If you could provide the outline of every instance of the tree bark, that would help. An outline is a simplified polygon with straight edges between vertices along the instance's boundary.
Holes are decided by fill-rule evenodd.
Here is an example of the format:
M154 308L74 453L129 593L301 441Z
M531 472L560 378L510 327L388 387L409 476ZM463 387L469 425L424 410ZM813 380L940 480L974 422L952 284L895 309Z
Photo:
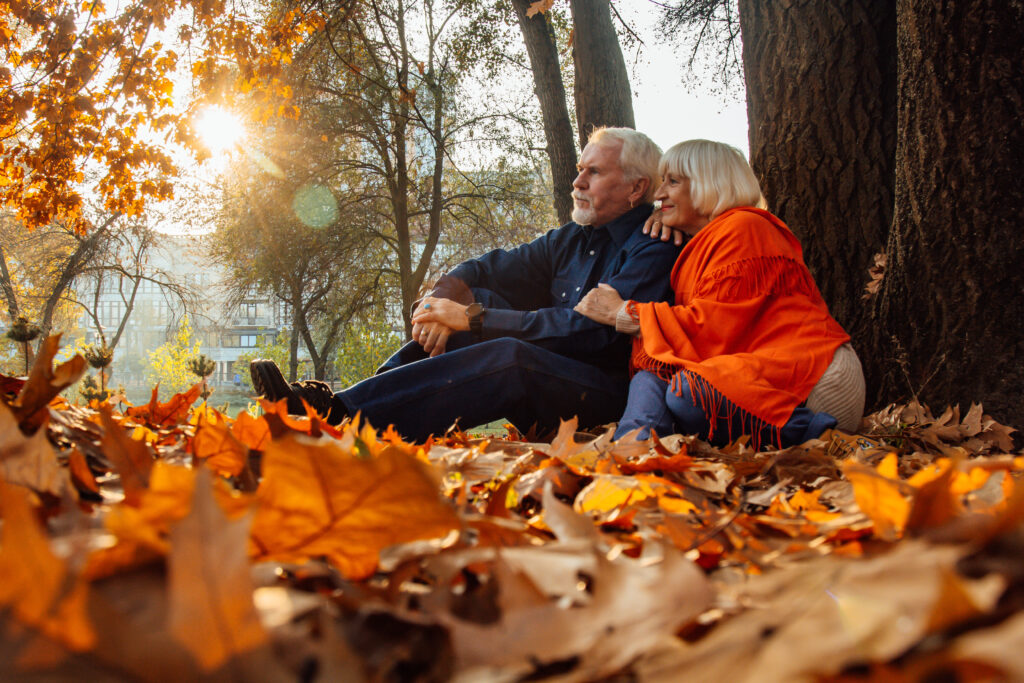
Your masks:
M894 222L887 249L889 263L877 311L882 332L879 347L892 344L887 355L889 387L915 393L932 406L979 401L997 420L1024 426L1024 403L1020 399L1024 378L1024 244L1021 234L1024 187L1019 176L1024 154L1024 128L1020 123L1024 107L1024 71L1021 66L1020 36L1024 23L1024 3L1019 0L898 0L899 99Z
M594 127L613 126L636 128L632 104L632 95L625 63L611 18L609 0L570 0L574 31L573 50L575 77L575 97L580 149L584 148L587 140Z
M873 254L884 250L892 218L895 139L895 8L887 0L795 0L783 3L739 0L747 97L751 161L771 210L786 222L801 241L807 263L834 316L852 336L866 369L870 393L878 385L881 371L870 347L874 340L869 306L862 299Z
M563 224L570 221L573 204L571 196L572 183L575 178L577 158L572 135L572 128L567 106L567 101L553 29L546 13L537 13L527 18L527 11L533 0L512 0L529 58L535 86L534 91L540 105L544 127L547 152L551 166L553 187L553 203L559 222Z

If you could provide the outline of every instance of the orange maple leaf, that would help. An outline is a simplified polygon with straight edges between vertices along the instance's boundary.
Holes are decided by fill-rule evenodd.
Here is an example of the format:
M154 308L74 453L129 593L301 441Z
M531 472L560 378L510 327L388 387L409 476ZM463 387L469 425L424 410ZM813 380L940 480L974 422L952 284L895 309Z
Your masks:
M192 451L195 457L204 459L213 470L225 476L238 476L245 468L248 462L248 455L249 447L237 439L224 421L203 421L198 428L195 436L192 441Z
M169 427L177 425L186 420L192 405L200 395L202 388L202 383L198 383L185 392L176 394L166 403L160 403L158 399L158 387L153 388L150 402L145 405L128 408L125 412L126 415L156 427Z
M109 406L104 406L99 410L105 433L102 443L104 452L114 465L120 475L126 503L130 505L138 505L142 493L149 485L150 473L153 467L153 451L146 443L129 437L122 426L115 422Z
M437 476L428 466L396 447L389 445L375 455L359 456L355 447L344 451L335 443L310 439L299 435L288 434L267 444L262 463L263 479L257 492L258 505L251 530L251 536L258 558L285 561L299 561L314 557L326 557L347 577L357 579L368 577L376 567L380 550L388 545L445 535L460 524L452 508L439 498Z
M855 500L860 508L874 523L876 536L885 540L896 540L901 536L910 512L910 504L906 494L913 489L903 481L885 476L882 472L895 472L895 454L889 454L880 464L877 471L851 460L843 463L843 475L852 483Z

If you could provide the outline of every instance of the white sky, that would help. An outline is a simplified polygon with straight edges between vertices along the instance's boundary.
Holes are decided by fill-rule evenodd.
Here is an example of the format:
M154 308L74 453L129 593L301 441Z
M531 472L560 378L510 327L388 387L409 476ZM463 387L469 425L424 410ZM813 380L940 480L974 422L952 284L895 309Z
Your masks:
M615 7L645 43L639 50L623 47L634 95L633 102L637 129L647 134L663 149L683 140L703 138L732 144L749 157L744 83L740 79L733 79L726 94L721 85L699 75L685 76L685 64L690 49L685 43L679 47L672 42L672 36L666 36L660 21L660 9L650 0L615 0Z

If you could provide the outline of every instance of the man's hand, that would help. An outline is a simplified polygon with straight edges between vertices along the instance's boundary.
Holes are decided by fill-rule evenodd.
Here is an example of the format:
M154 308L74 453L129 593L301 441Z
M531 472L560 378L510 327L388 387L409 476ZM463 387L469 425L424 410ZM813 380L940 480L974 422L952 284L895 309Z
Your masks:
M573 309L577 312L599 323L614 326L616 321L616 315L624 301L616 290L608 284L599 283L597 287L589 291Z
M467 306L447 299L432 297L426 297L420 303L413 315L413 337L432 357L444 352L448 336L454 331L469 331L469 320L465 313Z
M445 352L447 340L453 330L440 323L413 324L412 338L423 347L424 351L433 357Z
M661 223L661 212L659 210L653 212L650 217L646 221L642 230L643 234L650 234L652 239L660 239L667 242L671 238L676 246L681 246L685 238L685 233L680 230L672 228Z

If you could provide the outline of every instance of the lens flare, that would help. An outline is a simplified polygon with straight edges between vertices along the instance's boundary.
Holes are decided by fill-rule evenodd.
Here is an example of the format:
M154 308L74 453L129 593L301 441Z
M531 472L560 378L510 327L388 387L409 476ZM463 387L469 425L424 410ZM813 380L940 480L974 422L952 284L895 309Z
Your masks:
M200 111L195 120L195 128L206 147L214 154L220 154L234 147L244 137L245 131L240 118L218 106L209 106Z
M311 228L320 229L332 224L338 219L339 211L335 197L326 186L315 184L308 184L299 188L292 201L292 208L297 218L303 223Z

